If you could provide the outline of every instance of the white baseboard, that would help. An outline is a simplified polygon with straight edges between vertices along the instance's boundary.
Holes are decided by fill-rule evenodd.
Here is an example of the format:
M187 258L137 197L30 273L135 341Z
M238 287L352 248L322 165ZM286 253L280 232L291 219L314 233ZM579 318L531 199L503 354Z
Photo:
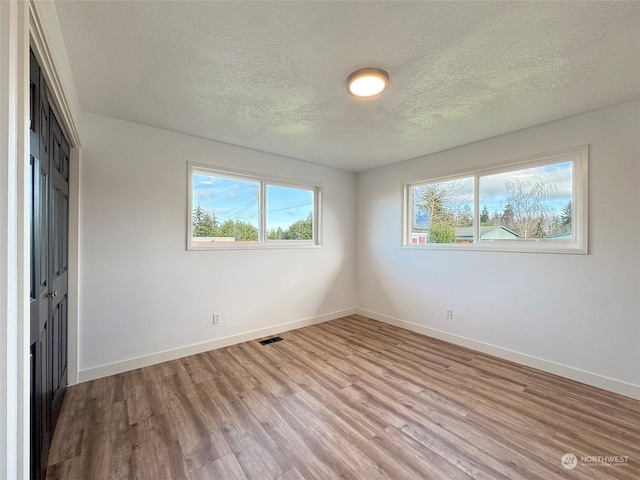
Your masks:
M606 390L632 398L640 400L640 386L564 365L482 342L449 333L436 329L409 322L383 314L363 309L356 308L357 314L431 337L435 338L520 364Z
M351 308L317 316L255 330L178 348L164 351L149 355L129 359L84 370L78 371L78 379L79 383L85 382L112 375L192 355L276 334L336 319L356 313L356 308Z

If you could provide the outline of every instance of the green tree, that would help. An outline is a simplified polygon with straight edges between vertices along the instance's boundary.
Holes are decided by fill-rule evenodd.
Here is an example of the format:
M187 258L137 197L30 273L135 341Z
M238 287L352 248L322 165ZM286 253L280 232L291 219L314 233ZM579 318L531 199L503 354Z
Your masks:
M571 231L572 225L572 201L569 201L563 208L560 213L560 225L562 232L566 232Z
M455 243L456 237L454 228L452 226L445 224L442 223L438 224L432 224L429 233L430 242L435 243Z
M538 219L535 226L534 232L532 236L534 238L539 239L543 239L547 236L547 232L545 230L545 216L541 215Z
M215 236L220 237L235 237L235 221L229 219L222 223L218 229Z
M299 220L292 224L285 234L286 239L291 240L311 240L313 237L313 224L311 214L304 220Z
M199 205L193 210L193 237L211 237L216 236L216 231L218 227L216 218L214 214L207 211Z
M268 234L268 239L271 240L282 240L284 235L284 232L281 227L276 228L278 229L271 229Z
M500 225L510 229L514 229L514 212L513 208L511 204L507 203L504 208L503 212L501 216Z
M313 240L313 218L311 213L309 213L306 219L297 221L290 225L288 229L283 231L281 227L275 229L271 229L268 234L268 240Z
M503 225L503 220L502 215L498 212L494 210L493 214L491 215L490 222L491 225L497 225L495 226Z
M257 228L253 225L249 223L245 222L236 221L236 233L235 237L237 241L258 241L258 232Z
M233 237L237 241L258 241L258 231L256 227L249 223L236 220L227 219L217 230L217 237Z
M480 219L481 225L486 226L488 226L492 224L490 218L488 210L486 206L486 204L481 212Z

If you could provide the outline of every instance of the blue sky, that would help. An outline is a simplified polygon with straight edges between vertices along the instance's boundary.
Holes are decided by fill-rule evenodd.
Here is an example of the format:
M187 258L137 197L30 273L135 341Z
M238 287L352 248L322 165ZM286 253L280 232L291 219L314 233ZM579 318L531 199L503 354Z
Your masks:
M507 194L505 183L517 179L523 182L529 182L531 187L539 182L553 187L545 202L548 209L553 212L560 213L562 209L572 198L573 162L564 162L549 165L530 168L498 174L481 176L479 180L480 196L479 212L486 206L490 216L495 212L502 213L506 204ZM473 202L474 198L473 187L473 176L454 180L439 182L445 190L447 184L457 184L458 188L457 192L450 200L454 209L466 204L473 212ZM429 222L429 216L427 212L419 209L415 209L413 222L417 226L428 228Z
M486 205L490 214L496 211L501 212L505 205L506 194L505 187L505 182L514 180L516 178L522 181L528 181L533 185L538 182L542 182L546 185L553 185L554 189L545 202L549 208L558 212L572 199L572 162L565 162L550 165L531 168L483 177L480 180L480 211Z
M193 180L194 193L193 198L193 209L199 204L203 208L215 214L221 223L229 219L250 223L257 227L259 218L259 193L260 183L256 181L248 181L203 174L194 173ZM276 185L267 185L267 230L279 227L286 229L297 220L304 219L313 211L313 191Z
M501 213L505 207L507 194L505 183L516 179L523 181L530 182L531 186L540 182L554 187L546 201L546 205L552 210L558 212L572 199L572 162L560 163L480 177L479 185L480 189L480 212L485 205L490 214L496 211ZM473 210L473 177L469 177L455 180L442 182L443 184L452 183L459 183L460 189L453 200L457 204L466 204Z

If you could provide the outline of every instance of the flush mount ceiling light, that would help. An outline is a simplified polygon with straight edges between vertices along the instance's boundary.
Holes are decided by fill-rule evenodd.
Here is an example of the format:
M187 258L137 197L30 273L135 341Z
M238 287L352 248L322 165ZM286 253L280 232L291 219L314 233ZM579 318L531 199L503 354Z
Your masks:
M389 76L387 72L378 68L364 68L354 72L347 77L347 91L353 96L361 98L370 98L381 94L387 87L389 80Z

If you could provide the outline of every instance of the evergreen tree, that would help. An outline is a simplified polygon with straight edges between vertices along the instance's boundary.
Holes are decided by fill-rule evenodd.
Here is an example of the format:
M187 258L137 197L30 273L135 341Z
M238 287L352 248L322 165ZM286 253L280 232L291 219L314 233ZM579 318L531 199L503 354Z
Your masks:
M569 201L563 208L560 213L560 225L563 232L571 231L572 225L572 201Z
M504 208L501 219L501 225L513 230L514 228L514 213L513 208L511 204L507 204Z
M271 240L282 240L284 237L284 232L281 227L276 228L278 229L271 229L268 234L268 239Z
M486 206L484 206L481 212L480 219L481 225L486 226L491 225L491 221L489 215L489 213Z
M545 238L547 234L544 227L545 223L545 218L542 214L538 219L534 230L533 237L534 238L539 239L543 239Z
M237 241L258 241L258 231L256 227L249 223L238 220L234 220L228 219L219 227L215 236L222 237L232 237Z
M247 222L235 221L235 237L237 241L258 241L258 232L257 228L253 225Z
M494 211L494 212L491 216L491 217L490 221L492 225L494 225L498 226L503 225L502 216L501 214L496 211Z
M280 227L270 230L267 236L269 240L313 240L313 218L310 212L306 219L297 221L290 225L289 229L284 230Z
M202 208L200 204L193 211L193 237L211 237L216 236L217 222L215 215Z
M235 237L235 223L232 219L228 219L223 223L219 226L216 237Z

